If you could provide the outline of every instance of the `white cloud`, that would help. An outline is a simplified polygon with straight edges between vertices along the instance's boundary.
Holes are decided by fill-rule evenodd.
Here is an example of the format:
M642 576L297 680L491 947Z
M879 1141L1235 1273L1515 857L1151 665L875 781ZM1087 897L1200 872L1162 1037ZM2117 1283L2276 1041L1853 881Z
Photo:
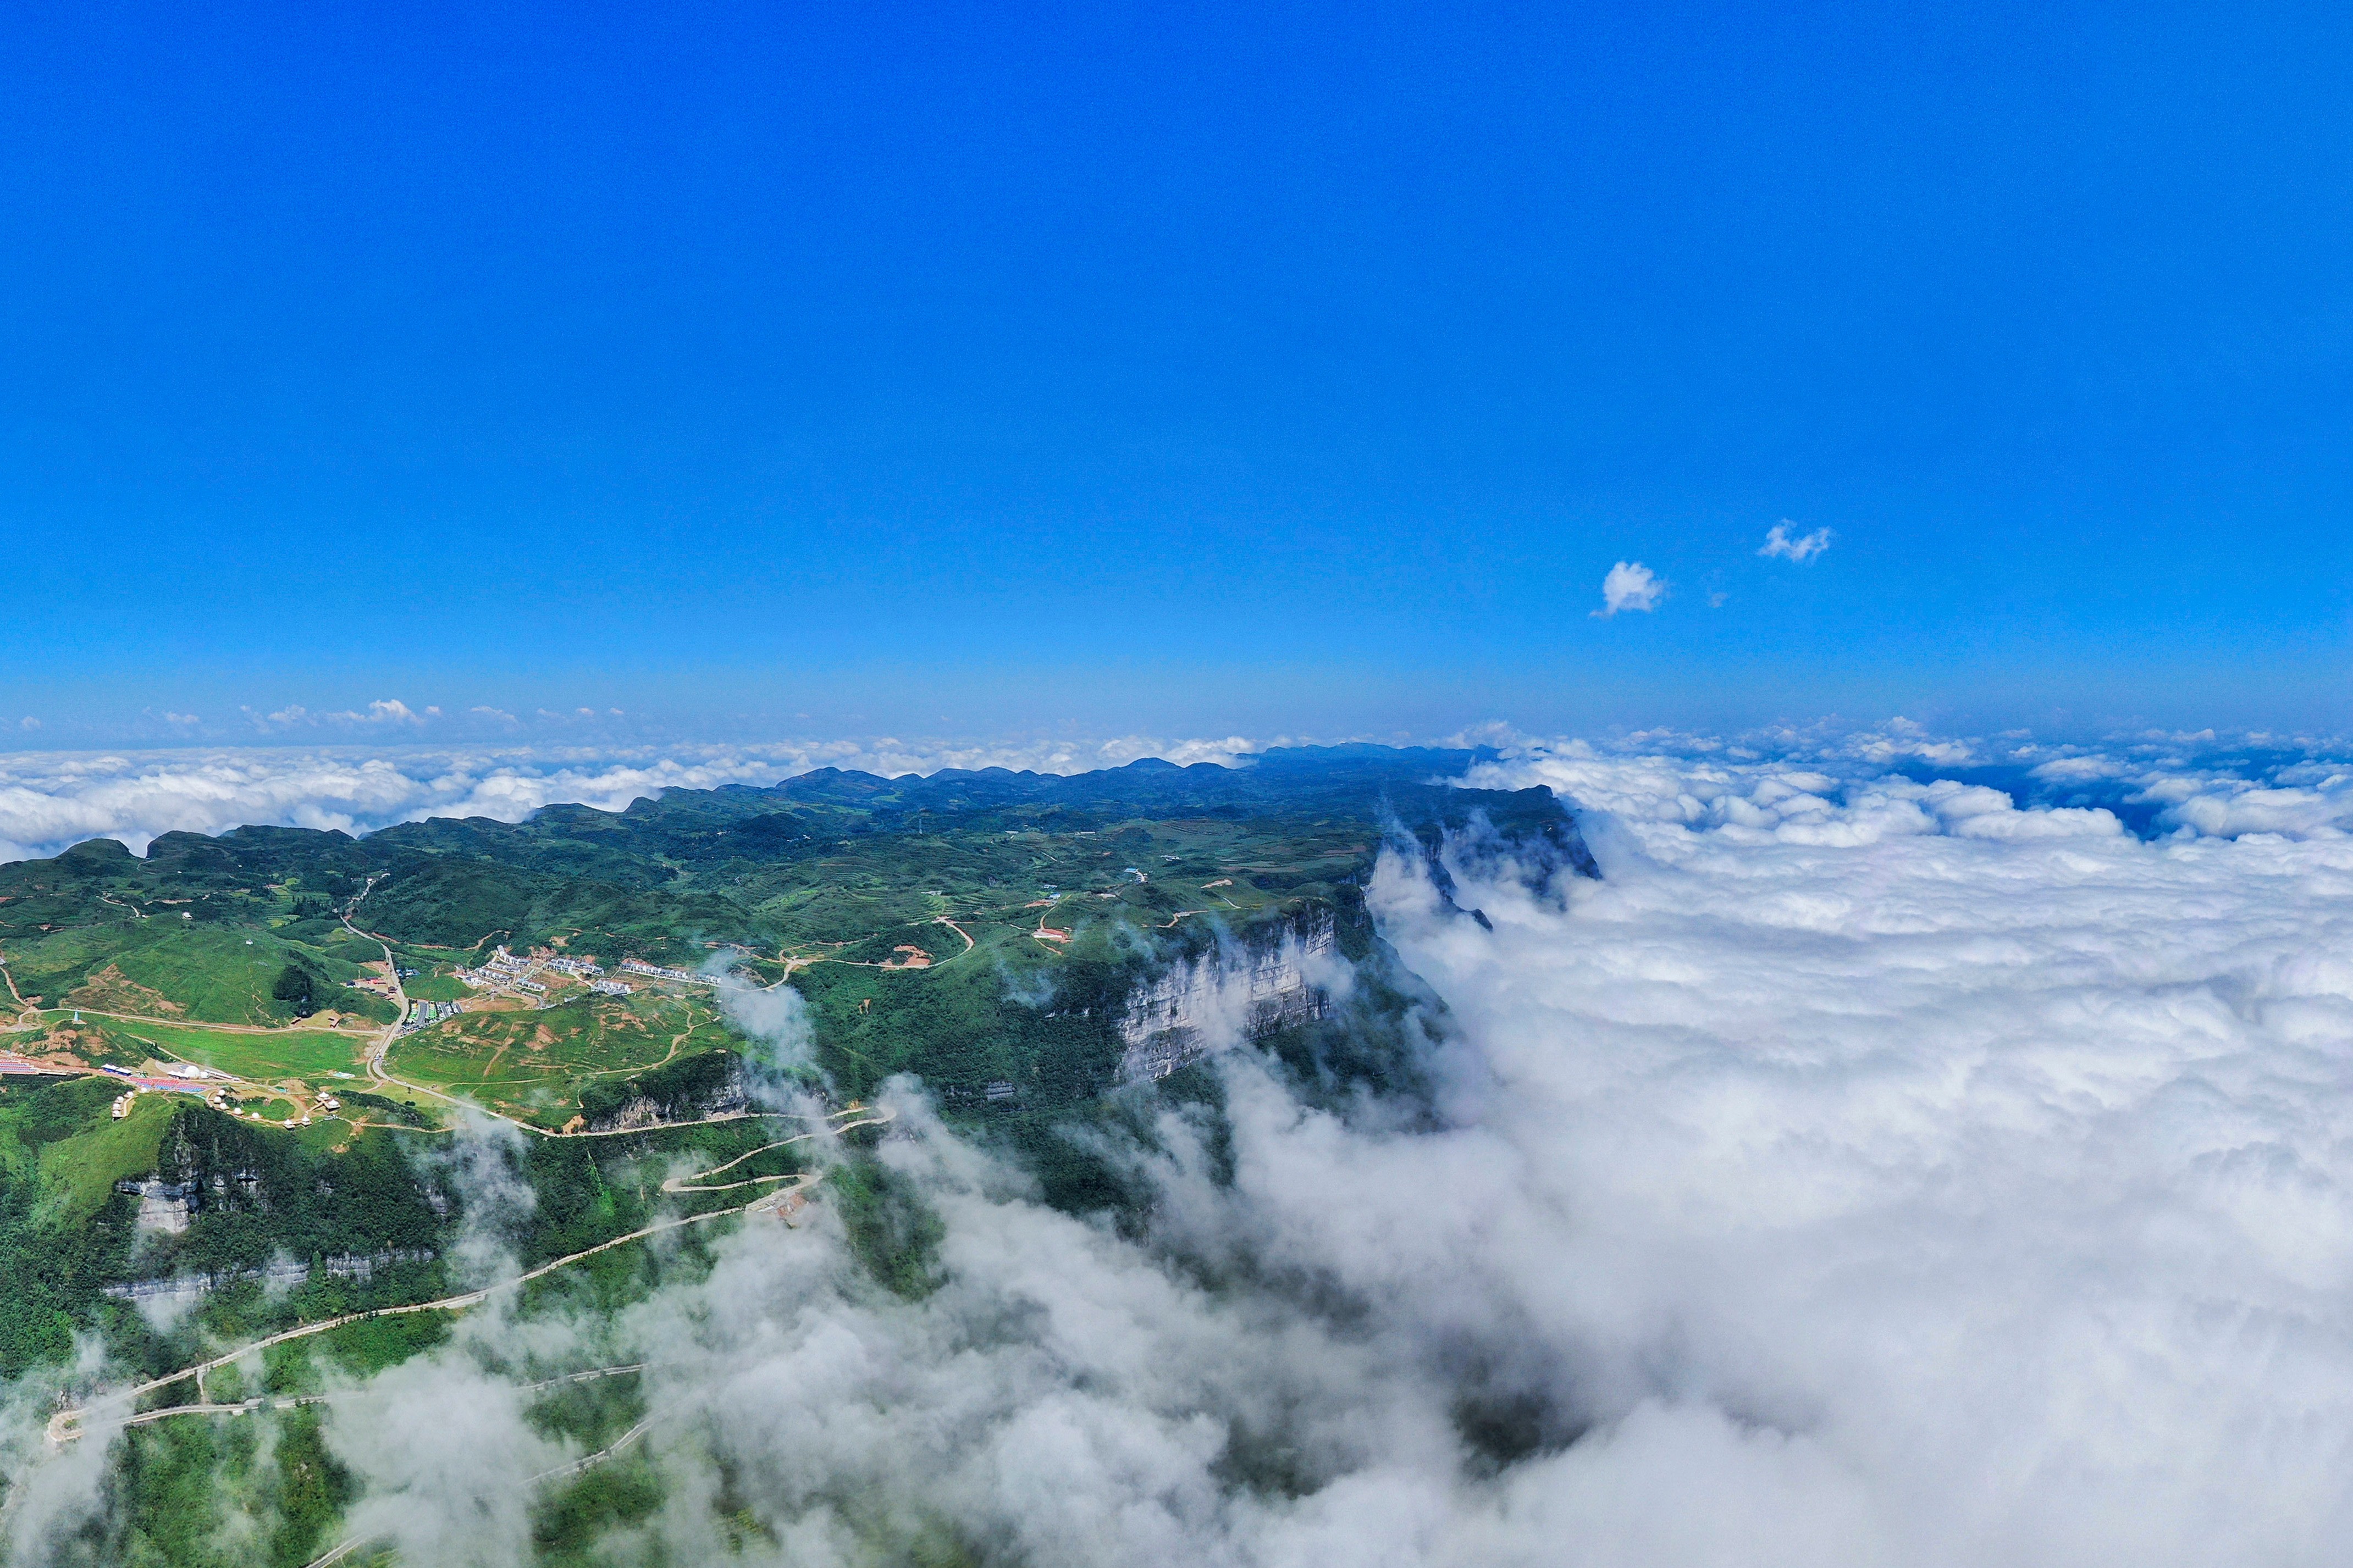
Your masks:
M1596 618L1612 618L1621 611L1651 612L1665 592L1667 584L1641 563L1622 562L1616 563L1606 576L1603 585L1604 608L1590 613Z
M37 730L42 727L41 721L37 717L26 715L20 721L20 728L28 731Z
M1501 889L1472 889L1497 931L1433 919L1428 895L1406 881L1384 888L1391 939L1455 1008L1493 1081L1469 1131L1379 1150L1379 1190L1414 1194L1413 1218L1356 1248L1399 1281L1439 1278L1578 1363L1624 1504L1701 1532L1733 1531L1761 1499L1766 1539L1841 1511L1860 1528L1823 1554L1831 1563L2304 1561L2353 1517L2327 1458L2353 1438L2353 1318L2338 1305L2353 1269L2353 1112L2330 1088L2353 1016L2351 847L2329 840L2142 845L2071 813L2021 812L1965 789L1790 814L1768 828L1700 826L1674 771L1569 775L1540 762L1501 782L1606 783L1622 809L1598 832L1610 877L1559 917ZM1945 831L1790 833L1789 826L1865 819L1902 805L1936 817ZM1271 1184L1304 1247L1320 1217ZM1661 1421L1718 1436L1713 1446L1665 1441Z
M1764 545L1756 552L1761 557L1769 558L1780 557L1800 563L1828 550L1833 537L1832 531L1826 526L1793 539L1788 531L1792 525L1786 520L1770 528Z
M330 721L375 725L401 725L422 726L425 717L409 709L404 702L396 700L377 700L370 702L364 711L350 710L331 713L325 716ZM438 709L430 710L438 714Z
M469 709L470 713L496 720L505 723L512 724L517 722L514 714L494 707L483 705L479 705Z
M322 723L343 727L422 727L427 717L439 717L439 709L429 706L422 715L399 700L371 700L364 710L341 710L316 715L301 704L292 704L264 714L249 707L240 710L258 729L268 731L317 727Z
M1990 737L1939 735L1900 715L1872 726L1782 727L1725 738L1658 729L1597 738L1520 738L1506 749L1515 755L1589 762L1605 773L1620 766L1676 774L1694 809L1750 787L1744 780L1775 767L1820 772L1827 789L1918 790L1927 786L1887 776L1893 771L2003 769L2004 783L2077 805L2088 788L2100 805L2143 808L2153 830L2228 837L2252 832L2319 838L2353 833L2353 742L2338 737L2154 732L2121 737L2096 746L2041 743L2023 731Z

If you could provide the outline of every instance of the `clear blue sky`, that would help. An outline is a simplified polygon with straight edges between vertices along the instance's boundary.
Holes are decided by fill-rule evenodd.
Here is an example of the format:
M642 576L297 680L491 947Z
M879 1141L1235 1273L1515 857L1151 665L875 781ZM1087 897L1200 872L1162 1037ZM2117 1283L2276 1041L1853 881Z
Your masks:
M1424 732L1500 715L1534 728L1905 714L1961 723L2347 723L2353 300L2353 37L2343 7L1071 6L497 6L64 7L0 20L0 540L6 545L0 714L39 716L43 745L233 731L240 707L615 708L670 731ZM1624 559L1667 581L1656 609L1599 619L1603 576ZM1802 565L1755 553L1782 519L1834 542Z

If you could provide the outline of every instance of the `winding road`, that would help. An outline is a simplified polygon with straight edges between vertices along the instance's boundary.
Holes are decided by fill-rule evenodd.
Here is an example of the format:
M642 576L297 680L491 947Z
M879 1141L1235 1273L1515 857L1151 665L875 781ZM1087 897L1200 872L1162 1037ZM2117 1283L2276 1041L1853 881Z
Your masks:
M214 1357L52 1415L46 1431L53 1447L79 1438L91 1426L92 1413L133 1405L145 1396L193 1378L201 1379L244 1358L273 1347L374 1319L428 1312L462 1310L589 1258L661 1233L735 1215L781 1214L803 1192L821 1179L822 1172L803 1172L787 1176L756 1177L722 1188L687 1185L690 1177L675 1177L662 1184L662 1192L721 1191L773 1180L786 1184L742 1205L661 1221L563 1257L490 1286L426 1302L367 1310L288 1329ZM837 1133L892 1121L894 1114L886 1109L859 1107L824 1118ZM215 1413L244 1407L174 1406L176 1413ZM820 1129L765 1147L771 1149L820 1135ZM103 1430L138 1423L129 1418L95 1424ZM704 1174L717 1173L764 1150L755 1150ZM166 1412L147 1413L150 1419L163 1419Z

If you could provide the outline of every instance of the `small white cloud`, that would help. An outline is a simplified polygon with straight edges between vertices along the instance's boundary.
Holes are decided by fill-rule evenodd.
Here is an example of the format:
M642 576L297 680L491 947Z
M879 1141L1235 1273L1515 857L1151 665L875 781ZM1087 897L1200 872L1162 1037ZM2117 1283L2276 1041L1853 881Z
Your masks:
M469 710L470 713L497 720L503 722L512 724L517 721L513 714L495 707L484 705L477 705Z
M36 717L27 715L21 720L21 728L27 730L37 730L41 728L41 721Z
M579 716L592 718L596 716L594 709L583 706L577 709L576 712Z
M1794 563L1802 563L1827 551L1834 536L1827 526L1796 538L1790 537L1788 520L1772 526L1764 545L1756 553L1764 558L1785 558Z
M364 721L373 723L405 723L421 725L424 719L398 700L378 700L371 702L365 713L354 716Z
M1595 618L1612 618L1621 611L1651 612L1664 594L1667 584L1641 563L1616 563L1603 583L1604 608L1590 613Z
M175 727L192 727L201 722L200 716L167 711L163 716L166 722Z
M617 717L623 717L625 711L616 707L607 710L611 716Z
M1707 597L1707 603L1711 608L1721 607L1727 602L1730 596L1727 593L1721 591L1710 592Z

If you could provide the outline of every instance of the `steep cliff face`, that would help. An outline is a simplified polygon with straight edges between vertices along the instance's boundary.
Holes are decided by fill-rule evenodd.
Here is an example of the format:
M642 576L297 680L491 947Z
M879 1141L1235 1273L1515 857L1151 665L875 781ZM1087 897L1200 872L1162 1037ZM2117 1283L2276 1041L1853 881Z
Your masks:
M1307 976L1307 966L1336 952L1336 923L1328 910L1300 919L1257 941L1216 949L1172 966L1130 991L1116 1023L1124 1047L1119 1075L1127 1081L1159 1079L1225 1045L1261 1038L1276 1029L1322 1017L1327 999Z
M628 1131L693 1121L748 1110L751 1093L741 1058L732 1052L717 1051L687 1058L629 1080L600 1082L581 1097L583 1118L588 1130L600 1132Z

